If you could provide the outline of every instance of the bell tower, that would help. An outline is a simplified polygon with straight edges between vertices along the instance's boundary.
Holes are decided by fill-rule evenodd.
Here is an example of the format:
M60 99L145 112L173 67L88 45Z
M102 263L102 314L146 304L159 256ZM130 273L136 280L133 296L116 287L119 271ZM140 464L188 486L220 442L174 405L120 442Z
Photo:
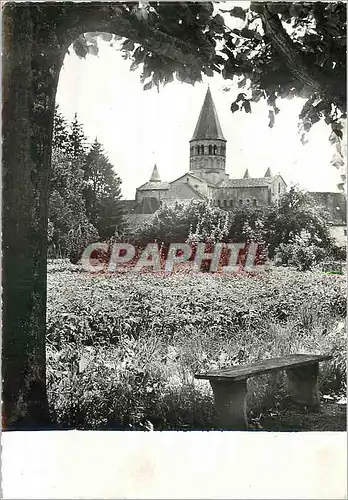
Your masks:
M216 109L211 94L209 86L208 88L193 136L190 142L190 172L195 175L211 183L216 184L220 181L225 178L226 144L226 140L223 135Z

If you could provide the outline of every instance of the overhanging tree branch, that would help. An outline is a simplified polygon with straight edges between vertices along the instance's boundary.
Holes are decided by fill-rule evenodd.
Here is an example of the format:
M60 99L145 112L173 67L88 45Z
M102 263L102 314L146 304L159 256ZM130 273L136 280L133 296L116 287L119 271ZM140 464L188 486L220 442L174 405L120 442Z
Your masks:
M60 14L63 7L59 6L59 15L56 19L62 19L62 24L58 27L64 44L66 48L82 33L103 31L112 33L131 40L159 56L165 57L181 64L190 66L194 68L201 69L203 65L209 63L215 53L213 44L210 50L204 50L203 54L199 47L153 27L145 21L137 18L123 5L98 4L68 4L64 6L65 15Z
M275 50L281 55L289 69L295 78L321 96L332 102L341 109L346 109L346 104L344 94L335 82L329 79L325 73L314 67L309 67L297 47L284 28L278 15L271 12L266 4L264 5L260 15L266 35L268 35Z

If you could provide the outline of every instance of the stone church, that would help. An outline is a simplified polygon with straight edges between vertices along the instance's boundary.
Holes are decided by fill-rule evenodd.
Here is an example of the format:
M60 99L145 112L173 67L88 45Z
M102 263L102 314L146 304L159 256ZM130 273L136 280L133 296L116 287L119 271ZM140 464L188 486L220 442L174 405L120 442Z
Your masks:
M201 200L210 200L214 205L227 209L231 209L235 206L249 204L256 206L276 202L281 195L286 191L286 183L280 175L273 175L268 168L263 177L259 178L251 178L247 169L242 179L231 179L225 170L226 158L226 140L223 134L216 109L210 89L208 88L192 138L189 143L190 151L190 158L189 171L170 182L162 182L157 166L155 165L148 182L137 188L135 200L126 200L125 209L128 214L153 214L162 204L171 205L177 203L187 203L194 199Z
M269 167L262 178L251 178L247 169L242 178L230 178L225 169L226 160L227 142L224 136L209 86L206 94L192 138L189 142L190 154L189 171L170 182L162 181L156 164L148 181L136 189L135 200L124 200L124 210L129 223L137 225L144 220L152 218L152 214L162 205L172 206L176 203L188 203L193 200L209 200L214 205L230 211L235 207L248 205L257 206L277 203L282 194L287 191L287 185L281 175L273 175ZM345 228L346 219L346 202L344 194L331 193L311 193L317 202L326 208L331 215L332 224Z

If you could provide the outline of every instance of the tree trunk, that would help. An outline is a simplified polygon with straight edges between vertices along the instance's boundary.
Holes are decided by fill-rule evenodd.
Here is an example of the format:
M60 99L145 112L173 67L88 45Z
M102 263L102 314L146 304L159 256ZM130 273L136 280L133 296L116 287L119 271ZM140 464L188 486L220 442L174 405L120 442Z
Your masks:
M29 4L8 4L3 11L3 154L3 217L2 221L3 241L2 245L3 259L3 345L2 349L3 383L3 424L5 429L17 429L46 426L49 421L45 378L46 280L47 226L50 157L55 94L62 57L60 47L51 43L52 34L42 32L38 34Z

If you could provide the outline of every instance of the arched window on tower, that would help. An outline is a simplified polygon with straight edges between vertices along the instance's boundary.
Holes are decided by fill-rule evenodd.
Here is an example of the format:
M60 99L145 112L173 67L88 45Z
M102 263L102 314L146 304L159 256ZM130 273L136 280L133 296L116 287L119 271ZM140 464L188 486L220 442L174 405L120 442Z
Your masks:
M281 188L280 182L278 185L278 194L280 194Z
M257 206L257 201L254 197L253 202L253 206Z
M204 145L201 145L201 154L204 155Z
M209 145L209 154L211 155L213 150L212 145Z
M217 147L215 144L213 147L213 154L216 155L217 155Z
M230 207L233 207L233 201L231 198L230 203Z

